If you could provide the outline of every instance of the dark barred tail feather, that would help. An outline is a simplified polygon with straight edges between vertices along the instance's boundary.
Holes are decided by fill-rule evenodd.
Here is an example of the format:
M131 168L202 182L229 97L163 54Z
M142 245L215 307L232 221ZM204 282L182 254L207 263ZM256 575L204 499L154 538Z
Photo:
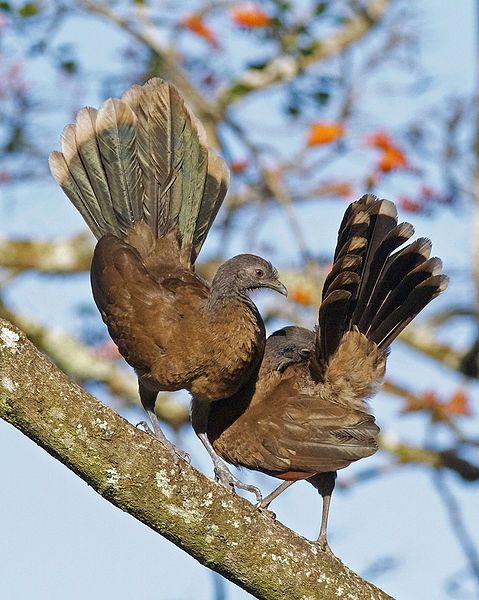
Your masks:
M319 325L317 337L317 353L325 367L337 349L345 333L357 329L382 350L386 350L398 335L427 304L447 287L448 278L441 273L442 264L439 258L430 258L431 242L423 237L398 250L414 233L413 227L408 223L397 224L397 212L394 203L366 195L349 207L340 226L332 270L326 279L323 290L323 299L319 313Z

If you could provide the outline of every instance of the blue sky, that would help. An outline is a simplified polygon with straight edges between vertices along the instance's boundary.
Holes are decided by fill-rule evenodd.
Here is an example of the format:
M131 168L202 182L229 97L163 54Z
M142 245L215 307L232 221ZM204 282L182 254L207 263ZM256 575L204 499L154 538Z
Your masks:
M216 578L179 549L98 496L82 481L13 428L0 421L0 471L3 483L0 499L0 596L9 600L42 599L53 600L99 598L154 600L212 600ZM369 574L379 559L395 566L372 580L395 597L413 600L446 598L444 579L461 569L465 562L426 470L412 466L357 486L349 492L337 491L333 499L329 533L331 546L344 563L360 573ZM423 42L423 65L437 80L431 97L469 92L477 79L474 2L421 1L414 3ZM0 198L0 235L43 235L47 237L65 237L82 229L81 219L50 181L34 186L25 185ZM76 317L72 301L92 302L86 274L75 277L67 284L27 274L14 286L9 299L17 307L51 325L71 329ZM450 291L440 300L445 306L453 295L467 301L473 291L463 273L468 267L471 219L468 210L442 212L434 218L413 216L417 233L433 238L435 252L445 259L446 270L453 274ZM300 482L287 491L273 506L280 520L302 535L315 539L319 526L321 501L311 486ZM389 374L404 380L404 373L410 374L411 385L420 389L435 388L446 394L456 388L461 378L421 359L421 369L417 368L418 356L396 343L389 364ZM325 251L331 250L343 207L331 203L322 208L319 218L317 208L309 205L299 212L308 243ZM425 419L413 416L398 418L400 402L382 394L373 401L379 425L413 442L422 439ZM77 38L86 25L92 28L82 51L104 57L99 67L105 72L113 59L113 49L119 43L116 35L99 23L74 19L64 35ZM453 475L447 475L448 483L460 502L471 531L478 533L477 486L463 484ZM417 102L402 102L399 110L393 97L387 107L375 99L378 123L388 123L410 110L417 110ZM212 470L200 444L190 432L181 437L181 445L192 454L194 464L210 475ZM272 214L265 235L287 240L286 227L279 214ZM386 460L379 455L353 466L339 476L347 477ZM245 478L269 491L275 482L256 474L243 474ZM473 336L467 328L456 326L448 333L464 344ZM249 595L225 581L227 600L246 599ZM477 385L471 385L475 408L479 392ZM380 194L394 199L394 190L382 189ZM467 424L477 431L478 416ZM41 209L30 197L42 198ZM245 250L237 240L233 250ZM129 412L132 421L138 420L138 413Z

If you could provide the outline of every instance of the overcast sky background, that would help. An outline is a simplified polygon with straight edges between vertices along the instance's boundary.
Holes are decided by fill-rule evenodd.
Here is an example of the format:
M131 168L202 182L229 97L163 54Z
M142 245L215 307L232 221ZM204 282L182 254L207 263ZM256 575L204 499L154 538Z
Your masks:
M80 479L12 427L0 421L0 598L11 600L67 600L103 598L151 600L213 600L215 591L224 590L226 600L240 600L251 596L214 575L176 547L101 498ZM451 530L446 514L431 483L429 471L412 466L357 486L349 492L337 491L333 499L329 530L330 545L343 562L399 599L447 598L443 583L466 564ZM475 8L473 1L420 0L416 3L423 42L423 63L436 81L434 94L443 95L471 92L476 81ZM49 182L0 191L0 235L41 235L47 238L61 238L83 229L82 221L59 189ZM10 303L45 323L73 331L78 323L74 305L92 302L87 274L70 277L68 283L27 273L13 286ZM434 240L434 253L444 258L446 272L452 275L451 288L439 301L446 305L452 295L467 298L473 290L463 271L468 268L471 220L467 209L442 211L433 218L401 215L414 222L418 235L426 235ZM316 538L319 527L321 504L319 496L308 483L298 483L273 504L279 520L307 538ZM455 390L461 378L423 360L419 372L416 355L397 343L388 362L391 376L409 374L411 386L422 390L433 387L445 394ZM74 19L61 35L81 44L82 52L97 56L100 69L114 71L115 53L122 36L99 21ZM331 202L320 209L310 205L298 211L310 246L331 252L344 206ZM406 440L419 440L424 431L424 417L411 416L399 418L400 401L380 394L373 403L378 422L386 431L393 430ZM460 499L465 521L479 540L478 485L464 484L453 475L446 477L454 494ZM399 120L409 108L408 102L391 99L389 105L373 104L380 125ZM211 475L209 460L195 436L189 432L181 437L181 444L192 456L194 465ZM284 242L284 265L288 265L288 235L280 214L271 217L267 233ZM386 460L379 454L339 474L345 478ZM476 416L463 425L469 430L478 430L479 385L470 385ZM266 493L276 482L259 475L242 473L243 478L261 486ZM446 333L462 343L472 339L473 332L455 325ZM136 423L141 414L131 410L125 415ZM380 195L394 197L394 190L384 188ZM247 250L237 242L232 251ZM57 143L48 139L48 150ZM65 123L58 121L58 135Z

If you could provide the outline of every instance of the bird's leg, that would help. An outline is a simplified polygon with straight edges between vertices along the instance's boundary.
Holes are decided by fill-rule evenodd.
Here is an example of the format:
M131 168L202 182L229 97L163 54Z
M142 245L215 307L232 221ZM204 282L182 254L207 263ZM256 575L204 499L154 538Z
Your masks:
M176 464L179 464L179 457L189 463L190 463L190 456L184 451L178 448L167 439L161 428L159 420L154 410L157 394L144 387L140 381L139 388L140 396L143 406L148 414L153 428L154 435L159 441L171 454ZM146 432L151 434L150 430L147 426Z
M335 486L336 472L329 472L327 473L321 473L315 477L315 481L313 485L317 488L322 497L323 502L321 524L319 536L316 543L322 551L333 554L327 542L327 525L331 499L332 494Z
M192 461L188 453L182 450L168 440L162 430L160 426L159 420L154 410L147 410L149 417L153 427L155 437L160 441L160 443L170 451L177 462L178 457L182 459L189 464Z
M205 432L197 434L199 438L208 452L213 462L214 466L215 480L227 488L235 491L235 488L241 489L253 493L256 497L257 502L261 503L262 497L260 490L256 487L242 482L231 473L228 468L215 451L207 436Z
M260 509L267 509L272 501L295 482L295 480L286 480L280 485L276 488L256 506Z
M331 553L330 547L327 542L327 524L330 505L331 495L326 495L322 497L323 503L321 524L320 533L316 543L317 543L321 550L326 552Z

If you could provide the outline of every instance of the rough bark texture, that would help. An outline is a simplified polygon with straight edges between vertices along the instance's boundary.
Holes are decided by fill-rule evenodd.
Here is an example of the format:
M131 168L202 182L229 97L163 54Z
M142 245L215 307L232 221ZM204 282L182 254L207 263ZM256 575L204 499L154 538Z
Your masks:
M72 382L43 356L15 327L0 318L0 416L20 430L82 478L106 499L170 540L205 565L216 571L257 597L267 599L385 599L389 596L353 573L338 560L322 553L311 543L259 511L242 498L233 495L186 464L179 470L156 440L134 427Z

